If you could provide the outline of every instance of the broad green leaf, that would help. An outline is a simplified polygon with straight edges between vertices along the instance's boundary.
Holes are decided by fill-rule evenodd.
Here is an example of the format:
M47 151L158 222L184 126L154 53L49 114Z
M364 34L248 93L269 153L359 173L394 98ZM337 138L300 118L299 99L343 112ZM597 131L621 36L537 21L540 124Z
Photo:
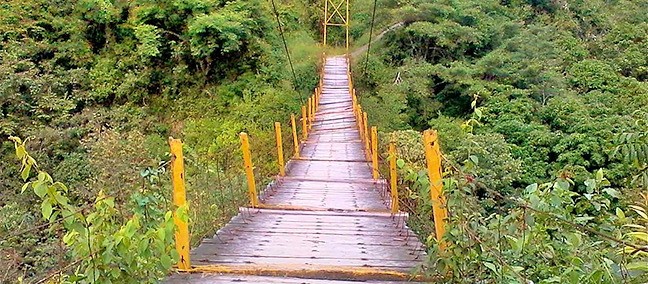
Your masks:
M623 211L619 208L617 207L615 211L617 212L615 212L617 216L617 217L621 219L625 219L625 215Z
M631 232L627 234L627 235L633 238L646 242L648 242L648 233L644 232Z
M518 273L524 270L524 267L516 266L511 266L511 268L514 272Z
M68 189L66 185L60 182L56 182L52 185L59 188L64 192L67 193L68 191Z
M528 185L525 189L527 193L532 193L536 191L537 191L538 188L538 184L537 183L533 183L533 184Z
M160 257L160 262L163 268L167 269L171 267L172 263L172 260L170 256L165 254Z
M103 200L104 203L111 208L114 208L115 204L114 206L114 198L110 197L111 198L107 198Z
M604 174L603 169L599 169L596 173L596 181L600 183L600 181L601 183L604 177Z
M405 161L401 159L398 159L396 163L399 168L403 168L405 165Z
M483 262L484 266L485 266L492 271L497 274L498 274L497 268L495 264L488 262Z
M43 217L45 220L49 220L50 216L52 215L52 211L53 211L52 205L49 199L45 199L42 203L41 206L41 210Z
M587 193L592 193L596 187L596 181L593 179L589 179L584 182L584 183L586 186Z
M53 196L57 203L62 205L66 206L68 205L68 201L67 197L63 196L58 192L55 192L53 195Z
M627 264L626 267L629 270L637 271L641 271L648 272L648 262L644 261L637 261L639 262L635 262Z
M26 183L22 186L21 193L22 194L26 191L31 184L31 182L28 182Z
M30 164L25 164L21 172L21 178L25 181L29 178L30 172L32 165Z
M158 240L162 240L162 241L166 239L166 234L164 230L163 229L159 229L156 231L157 237Z
M474 163L476 165L480 164L479 163L479 160L477 156L473 155L470 155L469 157L470 161Z
M619 199L621 197L619 192L616 190L612 188L606 188L602 190L605 194L606 193L612 197L615 198Z
M560 179L554 184L554 188L556 189L560 189L565 191L569 190L569 188L570 186L568 181L566 180Z
M34 192L38 197L42 198L47 194L48 188L48 187L44 182L40 181L36 181L32 183L32 184L34 191Z
M20 159L22 160L26 155L27 153L25 149L25 146L21 143L19 143L15 141L16 142L15 144L16 156ZM19 141L21 140L16 140Z
M478 118L482 118L482 114L483 116L481 109L482 108L476 108L474 112L475 112L475 113Z

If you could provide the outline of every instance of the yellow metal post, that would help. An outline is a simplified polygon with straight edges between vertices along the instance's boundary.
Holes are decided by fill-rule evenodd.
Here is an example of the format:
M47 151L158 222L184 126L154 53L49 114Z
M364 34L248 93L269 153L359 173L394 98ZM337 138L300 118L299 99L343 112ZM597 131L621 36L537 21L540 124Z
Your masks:
M368 128L368 123L367 114L365 111L363 114L363 126L365 128L361 131L364 131L365 143L365 151L367 160L369 160L371 158L370 153L371 150L370 145L370 136Z
M281 125L279 122L275 122L275 132L277 147L277 151L279 171L279 175L281 176L285 176L285 170L284 157L282 141Z
M327 45L327 36L328 18L328 4L329 0L325 0L325 16L323 24L323 42L325 48Z
M317 113L317 110L319 106L320 92L318 88L315 88L314 96L315 100L315 113Z
M307 114L306 107L304 106L301 107L302 115L302 139L305 140L308 138L308 134L307 119Z
M243 153L244 165L247 179L248 187L248 191L250 202L252 207L258 207L258 195L257 195L255 179L254 180L253 166L250 149L248 136L247 133L240 133L240 137L242 145L241 149Z
M442 251L445 250L446 245L443 239L445 232L445 226L448 214L446 201L443 192L443 187L441 163L441 156L437 132L428 130L424 132L424 140L425 152L430 182L430 195L432 201L436 238Z
M310 111L311 117L311 121L314 122L315 120L315 111L316 113L315 107L315 97L313 94L311 97L311 113ZM312 128L312 125L311 126Z
M372 157L372 161L373 177L376 181L379 177L378 160L378 153L377 146L378 148L377 132L377 128L376 126L372 126L371 131L371 137Z
M391 213L396 214L399 210L399 203L397 183L396 158L397 160L396 153L396 148L394 142L390 142L389 147L389 157L390 179L391 201L392 208L391 206Z
M358 110L356 114L356 118L360 135L361 140L363 143L365 139L364 134L364 127L363 123L362 110L361 106L358 106Z
M176 208L186 208L185 214L188 214L188 206L186 200L184 164L182 148L182 143L180 139L174 139L170 137L169 142L171 153L171 173L173 189L173 203ZM190 254L190 241L188 223L179 216L175 211L173 217L174 223L176 227L175 236L176 249L180 256L178 263L178 268L183 269L191 269Z
M293 114L291 114L291 122L292 130L293 142L294 146L295 158L300 158L300 150L298 138L297 133L297 128L296 124L295 115Z
M312 117L312 100L310 96L308 99L307 105L308 103L307 111L308 129L310 130L312 127L313 122Z
M346 19L345 23L346 33L346 48L347 56L349 53L349 33L350 23L350 19L349 10L350 12L349 5L349 0L346 0ZM349 65L350 67L350 62Z

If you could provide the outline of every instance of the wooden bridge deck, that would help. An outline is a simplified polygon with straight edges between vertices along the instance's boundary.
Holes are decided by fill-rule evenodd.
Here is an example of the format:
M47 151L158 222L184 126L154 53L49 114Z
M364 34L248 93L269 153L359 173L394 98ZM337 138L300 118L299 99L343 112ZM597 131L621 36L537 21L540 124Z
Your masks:
M384 180L373 180L370 164L366 159L353 113L347 74L348 65L344 57L331 57L326 60L322 93L315 121L307 139L302 145L301 158L292 160L287 164L287 175L277 180L275 185L261 195L265 209L252 208L244 209L211 239L206 239L191 252L192 265L204 268L203 273L175 274L166 283L219 283L250 282L273 283L345 283L352 280L361 280L374 282L403 280L403 275L413 271L426 257L424 247L406 225L403 215L394 216L389 213L388 198L383 197L386 184Z

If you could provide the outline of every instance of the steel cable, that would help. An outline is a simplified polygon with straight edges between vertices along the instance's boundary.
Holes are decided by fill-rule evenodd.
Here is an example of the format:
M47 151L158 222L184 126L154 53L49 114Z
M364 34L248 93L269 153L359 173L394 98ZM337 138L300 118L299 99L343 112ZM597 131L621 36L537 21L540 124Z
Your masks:
M283 44L289 63L290 67L293 77L294 83L293 87L296 88L297 86L297 78L292 61L289 50L288 45L287 45L284 33L283 28L280 21L279 14L277 10L276 5L274 0L271 0L271 2L274 13L278 26L279 31L282 39ZM303 98L300 94L299 97L302 105L305 103Z

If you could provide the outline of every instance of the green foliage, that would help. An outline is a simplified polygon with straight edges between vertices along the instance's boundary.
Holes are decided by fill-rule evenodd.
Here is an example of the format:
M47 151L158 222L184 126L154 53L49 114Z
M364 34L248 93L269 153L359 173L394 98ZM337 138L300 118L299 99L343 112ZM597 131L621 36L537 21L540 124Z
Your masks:
M21 160L22 167L20 176L26 182L22 188L23 193L29 189L41 200L40 210L43 219L49 222L50 226L62 224L64 228L63 241L70 250L74 265L78 267L72 275L61 276L61 281L76 283L153 282L170 269L173 259L178 259L173 247L173 239L174 225L171 211L165 212L163 210L149 211L146 215L135 213L125 218L115 205L115 199L99 193L89 212L70 203L68 196L68 189L62 182L55 182L49 174L39 169L36 161L27 153L24 142L16 137L10 137L15 145L16 156ZM38 170L37 178L31 178L32 170Z
M527 184L541 180L548 181L555 173L573 170L591 173L600 168L608 170L611 182L617 186L628 186L627 177L636 174L633 169L613 156L614 137L623 132L637 132L640 127L631 123L635 118L633 112L646 106L646 87L642 63L644 58L633 52L644 46L645 32L621 19L626 17L641 27L646 15L637 15L636 10L645 11L645 7L626 1L614 2L594 1L557 4L550 1L476 1L466 0L429 3L422 1L409 1L398 10L386 10L381 13L398 12L407 25L403 28L388 33L370 62L367 73L357 80L358 93L372 120L382 129L427 129L440 116L464 121L464 128L477 135L492 133L502 134L510 147L512 157L522 161L522 170L512 184ZM445 141L464 141L461 132L454 130ZM479 109L469 107L473 101Z
M150 179L160 168L160 162L168 159L167 137L182 138L200 161L188 166L189 198L192 205L189 218L202 221L193 223L194 241L212 232L247 201L243 197L238 150L238 132L249 131L252 141L258 166L259 187L276 172L272 124L278 120L287 125L289 114L299 112L299 99L311 93L317 82L316 65L320 51L309 20L320 14L308 3L278 3L281 17L298 81L293 80L269 3L256 0L223 1L181 0L151 1L147 0L115 1L86 0L56 1L29 0L25 1L5 1L0 8L0 141L12 136L33 138L26 145L40 163L38 168L50 173L53 180L62 182L71 188L67 195L73 204L94 204L100 191L115 199L115 209L139 216L133 224L144 235L151 220L163 220L164 214L148 212L151 207L168 209L168 179L162 178L153 185ZM12 269L7 275L24 275L25 281L35 280L52 269L67 264L73 253L61 247L58 229L26 234L22 240L11 239L0 247L3 255L11 255L6 266ZM1 142L0 147L0 209L10 205L26 209L23 217L32 221L23 224L42 225L40 202L34 206L39 196L20 194L21 183L13 177L21 174L13 164L13 143ZM223 174L220 186L226 194L211 189L217 173ZM104 232L117 232L123 216L118 215L112 228ZM162 271L143 261L141 269L149 268L153 274ZM227 167L215 163L227 156ZM0 226L17 220L13 218L0 221ZM228 182L233 183L236 190L230 194ZM148 168L149 172L144 177L139 174ZM125 248L135 248L130 242Z
M636 52L645 48L646 7L633 1L461 1L404 1L399 9L388 8L378 13L396 13L406 24L404 28L388 33L372 54L367 72L356 80L357 91L372 123L378 124L398 145L401 207L410 213L409 224L429 246L429 262L424 271L441 277L449 283L643 283L645 254L635 247L646 246L637 231L645 230L639 207L629 207L645 188L646 166L644 156L645 126L642 109L646 107L645 57ZM445 159L444 183L451 217L446 238L452 245L447 252L441 253L436 245L427 189L427 180L418 131L429 128L438 129ZM624 240L635 246L623 245ZM624 212L633 212L630 218Z
M624 226L630 229L624 236L631 242L639 244L645 248L648 243L648 233L646 233L644 229L648 226L648 195L642 194L643 202L640 201L633 205L629 206L632 211L637 214L636 223L625 224ZM627 246L622 249L621 254L629 256L632 260L627 265L628 269L640 277L648 277L648 252L644 250L639 250L635 247ZM615 213L620 219L625 220L626 218L625 213L619 209Z
M585 92L593 90L610 91L614 91L616 83L619 81L619 77L612 66L598 60L584 60L571 66L570 73L573 77L571 81L574 86Z

